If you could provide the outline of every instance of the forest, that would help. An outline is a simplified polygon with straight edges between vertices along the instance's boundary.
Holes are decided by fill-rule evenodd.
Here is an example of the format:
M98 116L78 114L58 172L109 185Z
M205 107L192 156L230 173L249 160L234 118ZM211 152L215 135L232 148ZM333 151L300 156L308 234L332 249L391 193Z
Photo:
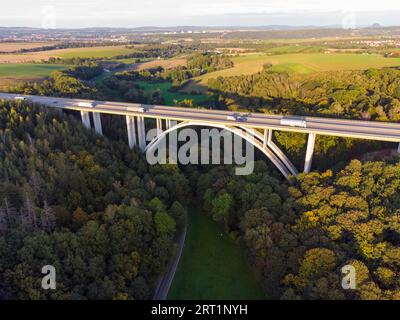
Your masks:
M245 245L252 265L260 275L266 296L275 299L400 299L400 237L400 165L398 161L372 162L351 161L341 170L302 174L292 186L288 184L262 160L257 161L253 175L243 177L234 175L233 167L207 167L150 166L137 150L129 151L126 142L101 137L84 129L74 116L16 103L2 102L0 112L0 177L0 298L6 299L150 299L158 278L164 271L174 253L176 237L185 226L187 205L199 200L202 208L234 240ZM40 290L40 267L47 264L54 264L57 269L60 289L53 294ZM352 264L357 270L357 290L346 292L340 288L341 266Z
M368 162L363 163L354 159L344 169L337 172L330 170L321 173L315 172L308 175L302 174L294 185L288 186L268 174L268 170L263 162L258 162L254 175L245 178L236 176L225 168L215 168L199 176L197 180L197 189L202 202L204 212L208 212L213 219L223 225L232 238L242 240L248 248L251 261L261 275L266 295L273 299L400 299L400 236L400 163ZM356 290L344 291L341 286L342 275L340 269L347 264L355 267L357 276Z
M233 66L232 60L228 57L223 55L204 53L198 53L190 55L186 58L187 62L187 66L179 66L168 69L164 69L163 67L154 67L154 68L137 71L126 71L118 73L108 79L106 85L109 85L110 82L116 82L119 80L140 81L141 80L155 82L162 82L168 80L172 82L174 90L178 90L186 84L188 80L210 72L227 69Z
M251 111L258 111L270 113L330 116L339 116L347 118L386 121L400 121L400 68L371 69L364 71L348 71L326 72L305 75L270 72L271 65L265 65L262 72L252 75L210 79L209 84L210 89L217 94L227 108L234 109L240 108Z
M174 239L184 225L188 195L187 180L176 167L164 166L149 167L144 157L137 151L130 152L125 142L110 141L84 129L73 116L19 104L2 102L0 106L0 193L0 299L151 299L156 281L165 271L175 248ZM58 269L58 291L51 293L41 290L39 275L42 265L52 264Z

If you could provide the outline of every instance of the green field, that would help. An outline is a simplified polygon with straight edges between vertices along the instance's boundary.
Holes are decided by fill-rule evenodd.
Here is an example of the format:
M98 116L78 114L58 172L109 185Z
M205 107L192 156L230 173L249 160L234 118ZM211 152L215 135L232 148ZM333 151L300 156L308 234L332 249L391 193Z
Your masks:
M101 47L85 48L69 49L54 51L53 52L54 55L63 58L71 58L75 57L88 58L95 58L112 57L120 55L123 55L135 52L137 50L119 46L113 47Z
M216 223L202 213L192 210L189 214L189 224L186 241L182 257L167 299L265 299L264 294L249 264L242 248L231 240L224 232L219 229Z
M121 59L115 60L115 62L129 64L133 64L137 62L135 61L139 59L137 58L124 58L126 59ZM140 58L140 63L148 62L154 60L154 58Z
M283 64L279 64L273 65L270 69L270 71L280 73L284 72L291 73L299 73L303 74L312 73L313 71L312 69L304 65L295 63L281 63Z
M173 92L169 91L172 86L171 82L154 83L143 81L134 82L141 87L147 92L158 90L161 90L165 101L165 105L171 105L171 106L175 104L174 100L183 101L181 100L187 99L192 100L195 105L205 102L210 98L206 95L188 94L177 92Z
M0 64L0 77L11 77L15 78L22 77L27 77L40 78L49 76L53 71L62 70L66 69L68 67L64 65L42 64Z
M297 45L292 45L280 46L269 49L266 51L268 52L276 54L280 54L299 53L306 53L319 52L324 50L324 48L320 46L315 46L301 45L295 44Z
M186 88L186 90L196 90L199 86L206 86L209 78L215 78L219 76L225 77L243 75L248 75L256 73L262 70L263 66L268 63L273 64L272 71L281 72L289 72L306 73L330 71L343 70L362 70L372 68L378 68L394 66L400 66L400 58L386 58L381 55L375 54L356 54L328 53L301 53L272 55L257 53L255 54L247 54L231 58L234 62L235 66L232 68L215 72L209 73L195 79L192 87ZM286 50L291 49L287 47Z

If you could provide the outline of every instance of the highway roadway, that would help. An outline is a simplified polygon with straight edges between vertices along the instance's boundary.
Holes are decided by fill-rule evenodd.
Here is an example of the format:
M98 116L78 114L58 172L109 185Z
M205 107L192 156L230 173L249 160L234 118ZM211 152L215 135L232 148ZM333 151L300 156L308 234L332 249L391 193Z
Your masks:
M282 131L308 133L333 136L365 139L372 140L395 142L400 142L400 123L394 123L370 121L350 120L328 118L312 117L294 117L278 115L269 115L261 113L240 113L244 120L228 120L228 116L234 114L234 112L215 110L148 105L118 102L111 102L87 100L25 95L0 93L0 99L10 99L14 100L17 97L24 97L33 103L41 104L46 106L79 111L96 112L102 114L109 114L129 116L138 116L148 118L200 122L230 126L237 126L249 128L264 129L269 129ZM283 117L287 118L302 119L306 121L307 127L293 127L280 124ZM93 103L93 107L83 106L77 105L81 102ZM143 107L147 110L144 112L140 112Z

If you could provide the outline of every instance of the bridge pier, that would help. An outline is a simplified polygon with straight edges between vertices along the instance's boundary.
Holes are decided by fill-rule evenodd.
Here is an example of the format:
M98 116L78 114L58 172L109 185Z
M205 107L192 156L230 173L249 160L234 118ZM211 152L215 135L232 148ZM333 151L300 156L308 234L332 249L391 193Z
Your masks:
M400 154L400 142L398 148L397 152Z
M129 148L132 149L136 146L137 142L135 124L135 117L130 116L126 116L127 132L128 136L128 140Z
M89 129L91 128L90 117L89 112L85 111L81 111L81 114L82 122L85 128Z
M93 114L93 118L94 122L95 130L97 133L97 134L101 135L103 134L102 130L102 126L100 113L94 112Z
M306 153L305 162L304 172L307 173L308 173L311 171L312 161L314 150L316 135L317 134L311 133L310 133L308 137L307 149Z
M142 151L145 150L146 146L146 139L145 124L144 117L140 116L138 117L137 117L138 135L138 140L139 146Z

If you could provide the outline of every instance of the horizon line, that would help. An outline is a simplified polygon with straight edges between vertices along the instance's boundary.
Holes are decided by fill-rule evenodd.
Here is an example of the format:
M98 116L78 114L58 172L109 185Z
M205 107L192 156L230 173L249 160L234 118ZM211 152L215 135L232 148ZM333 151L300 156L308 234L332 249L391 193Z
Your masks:
M319 24L303 25L280 24L260 25L255 26L239 25L223 25L219 26L215 25L185 25L163 26L155 26L149 25L126 27L100 26L78 27L73 27L47 28L31 26L0 26L1 29L26 29L45 30L49 31L54 30L71 30L94 29L119 29L123 30L136 29L169 29L190 28L194 28L221 29L225 28L230 29L236 28L250 29L273 28L293 28L297 29L312 28L320 29L318 28L329 28L349 30L349 29L372 28L393 28L400 27L400 25L383 25L380 23L374 23L370 24L363 24L357 25L352 28L344 28L339 24L317 25Z

